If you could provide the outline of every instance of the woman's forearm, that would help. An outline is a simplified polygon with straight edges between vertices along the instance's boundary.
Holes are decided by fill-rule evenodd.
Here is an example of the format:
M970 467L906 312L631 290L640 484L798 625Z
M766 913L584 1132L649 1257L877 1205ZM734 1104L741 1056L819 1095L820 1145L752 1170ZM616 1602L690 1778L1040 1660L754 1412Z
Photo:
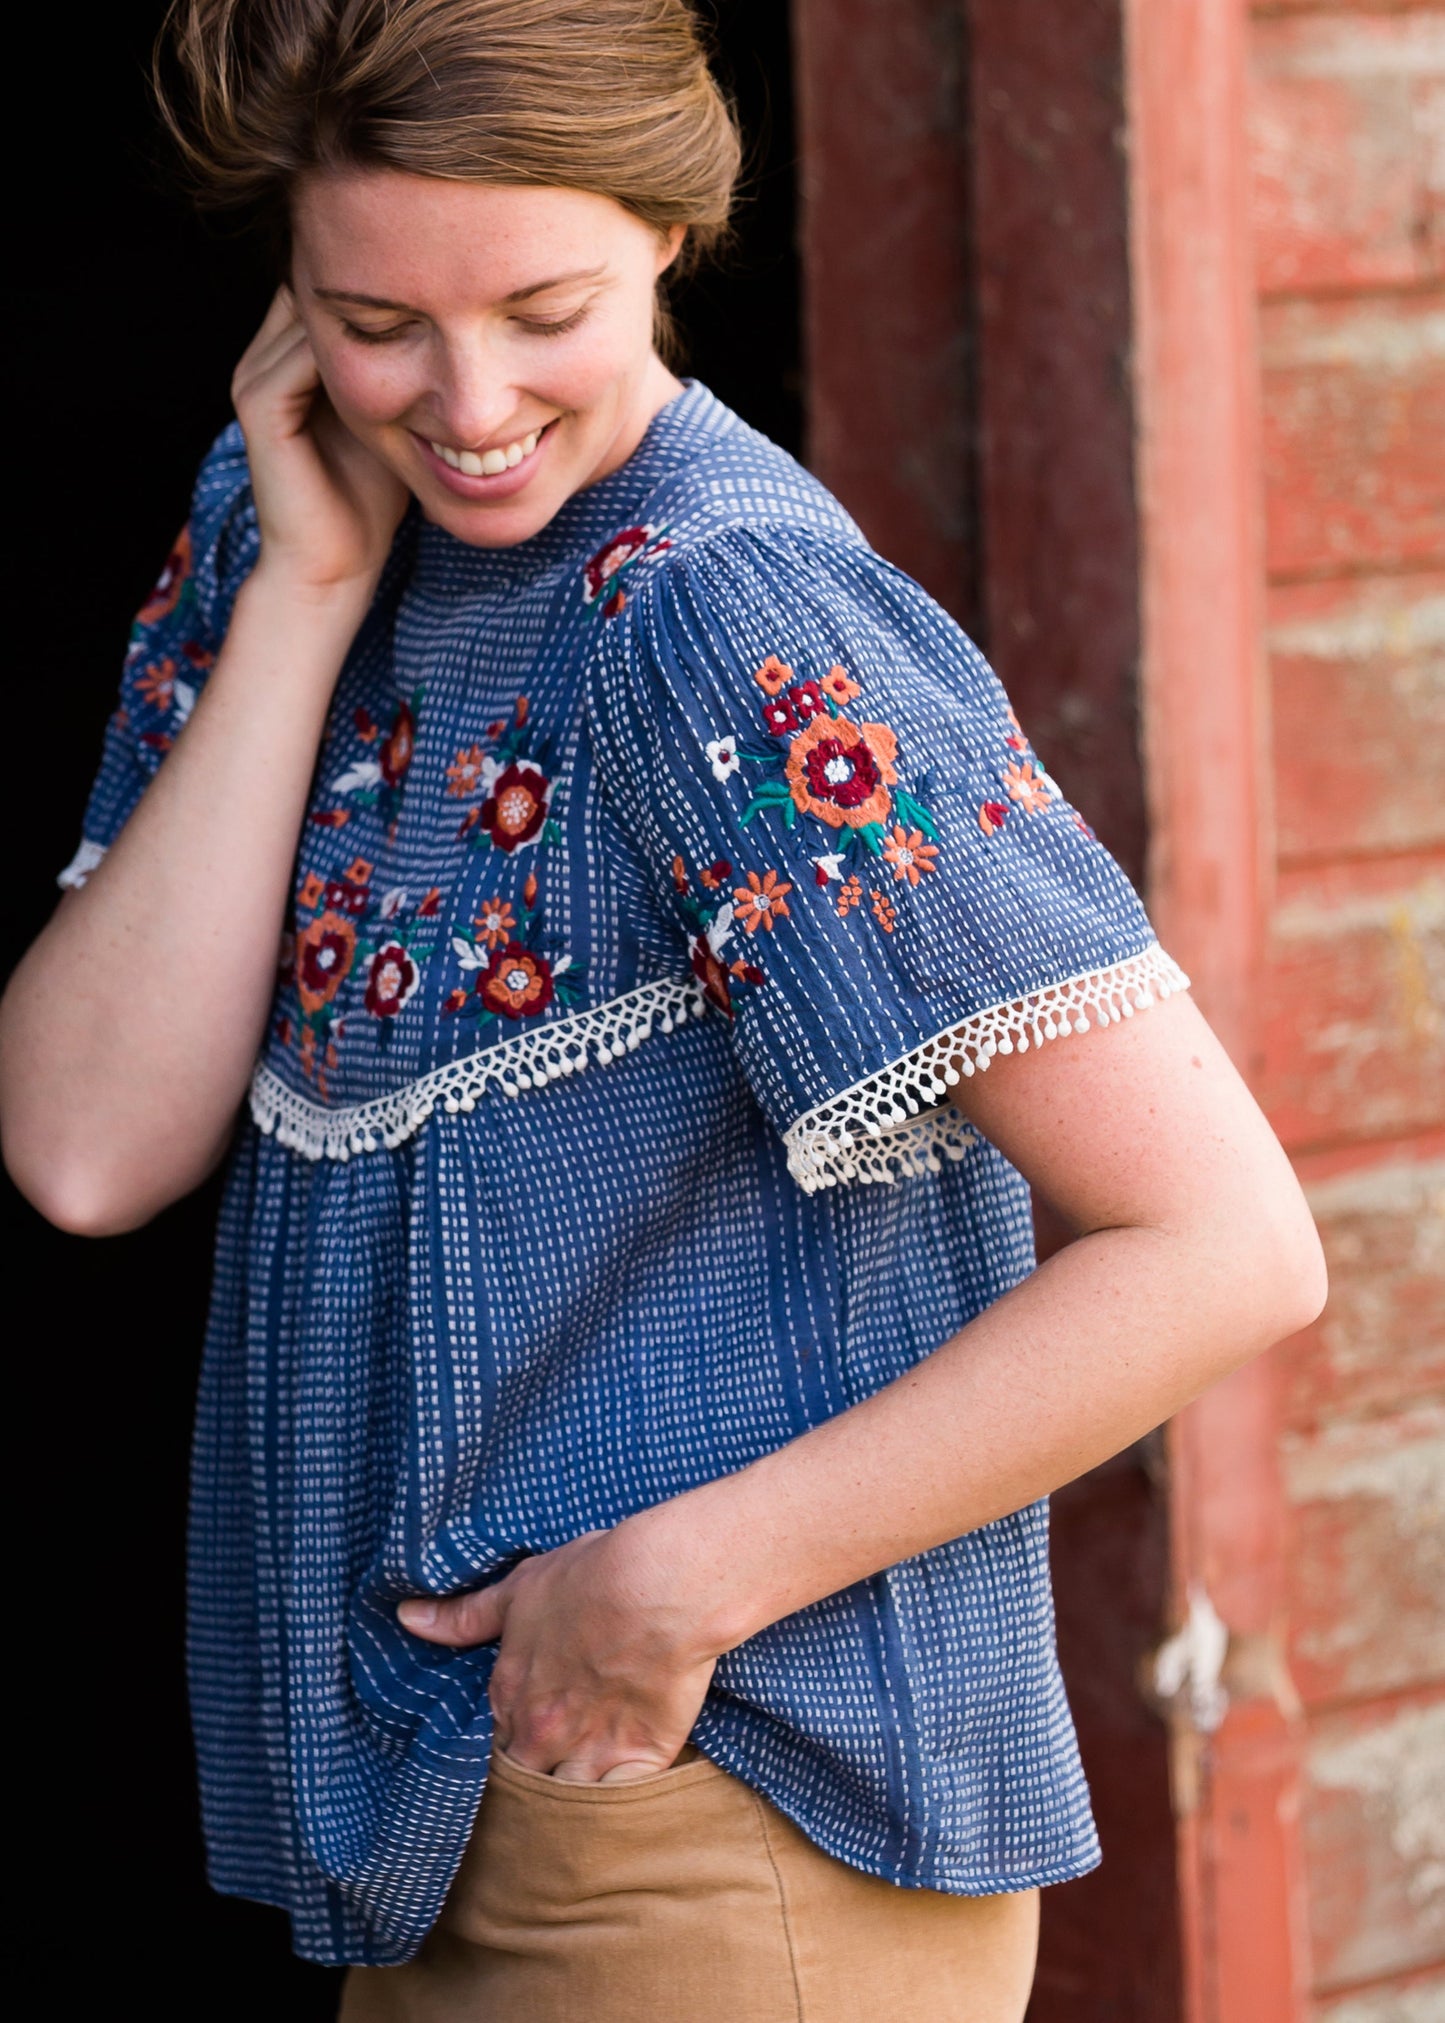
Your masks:
M220 1156L253 1064L274 986L277 954L298 834L334 682L366 605L354 586L332 596L302 593L257 571L242 588L221 653L187 726L114 846L82 891L69 895L16 971L0 1008L0 1117L6 1161L19 1187L53 1220L91 1234L134 1226L197 1183Z
M703 1642L726 1650L781 1617L847 1585L1025 1506L1117 1452L1165 1419L1229 1369L1312 1319L1323 1295L1316 1247L1304 1228L1256 1246L1212 1245L1143 1226L1098 1230L1060 1252L916 1367L878 1392L749 1467L631 1518L634 1554L667 1586L702 1598Z

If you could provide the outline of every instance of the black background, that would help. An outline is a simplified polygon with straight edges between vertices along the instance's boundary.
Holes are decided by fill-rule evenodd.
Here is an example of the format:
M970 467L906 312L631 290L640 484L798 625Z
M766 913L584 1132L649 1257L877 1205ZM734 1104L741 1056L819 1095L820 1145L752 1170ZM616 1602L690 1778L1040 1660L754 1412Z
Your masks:
M280 1914L211 1894L204 1882L183 1682L183 1523L192 1398L208 1288L215 1184L125 1238L89 1242L55 1232L0 1181L10 1318L10 1439L13 1640L25 1689L11 1731L34 1739L19 1750L11 1838L25 1865L8 1921L12 1947L43 1975L47 2013L102 2014L130 1999L149 2012L321 2019L333 2015L340 1974L294 1960ZM73 853L129 627L183 520L196 464L229 414L229 372L265 309L274 278L247 242L198 223L171 191L143 80L163 5L109 3L30 23L32 56L12 71L10 209L10 500L11 615L5 813L10 826L3 926L6 974L55 905L54 875ZM790 83L785 0L712 0L723 73L737 93L751 147L737 253L675 299L692 373L789 449L798 449L799 390Z

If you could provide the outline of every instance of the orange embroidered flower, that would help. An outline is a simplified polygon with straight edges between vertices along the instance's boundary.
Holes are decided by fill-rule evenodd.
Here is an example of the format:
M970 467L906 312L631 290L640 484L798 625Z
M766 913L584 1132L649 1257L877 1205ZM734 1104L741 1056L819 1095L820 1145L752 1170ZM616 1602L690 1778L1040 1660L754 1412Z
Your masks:
M358 856L347 869L343 876L352 882L363 885L369 882L375 868L372 862Z
M535 906L538 890L538 883L535 873L529 873L523 887L522 897L524 906L529 910Z
M1006 711L1007 719L1011 727L1011 734L1006 737L1005 742L1014 750L1022 752L1028 748L1027 741L1020 722L1012 707L1008 707Z
M441 890L436 886L431 886L423 896L417 907L418 918L435 918L440 909Z
M518 726L524 725L528 718L530 705L529 700L525 695L519 695L516 699L514 707L514 719Z
M846 704L861 692L859 684L850 677L841 665L835 664L821 680L819 686L832 700L840 705Z
M331 1001L351 967L356 947L356 929L343 915L328 909L322 913L298 935L296 947L296 981L301 1002L308 1012L316 1012Z
M1004 781L1009 797L1031 814L1040 813L1049 806L1051 796L1031 761L1021 764L1011 763L1005 768Z
M475 918L474 923L479 940L485 941L488 946L495 946L509 939L516 925L515 918L511 906L500 898L493 898L482 902L481 910Z
M390 732L378 751L378 761L383 781L390 787L400 787L410 766L414 750L416 727L416 718L410 706L403 702L399 707Z
M840 917L846 917L849 912L862 901L863 887L858 877L854 873L842 884L836 903L836 909Z
M707 890L717 890L732 873L732 865L726 860L719 859L701 871L699 880Z
M775 655L769 655L753 677L755 681L769 697L775 697L794 680L794 670L785 664Z
M686 894L688 887L688 878L685 864L683 858L679 855L675 855L672 861L671 871L675 890L680 894Z
M746 887L735 889L734 896L737 918L749 934L754 934L760 926L771 931L778 916L787 916L790 912L785 896L794 888L790 882L779 882L777 871L768 870L760 878L758 873L750 871L746 874L748 882Z
M325 881L313 870L307 876L297 894L297 904L308 911L315 908L320 901L325 889Z
M905 831L902 826L895 826L890 837L883 844L882 854L893 869L895 881L907 880L916 887L922 875L934 872L938 846L926 841L920 829Z
M882 930L889 933L893 932L896 920L896 912L891 902L885 894L879 891L875 891L870 894L871 905L877 923Z
M168 656L157 663L147 664L137 679L137 690L143 700L155 709L164 711L169 709L173 700L176 663Z
M794 803L801 809L833 827L861 827L886 820L892 808L887 786L896 782L897 737L889 727L879 724L858 724L824 715L812 718L791 741L784 768Z
M447 795L459 798L465 797L474 792L481 779L484 757L481 746L475 744L458 750L452 763L447 767Z
M477 994L492 1011L513 1019L543 1010L552 1000L554 991L550 964L518 943L509 942L493 956L489 969L478 979Z

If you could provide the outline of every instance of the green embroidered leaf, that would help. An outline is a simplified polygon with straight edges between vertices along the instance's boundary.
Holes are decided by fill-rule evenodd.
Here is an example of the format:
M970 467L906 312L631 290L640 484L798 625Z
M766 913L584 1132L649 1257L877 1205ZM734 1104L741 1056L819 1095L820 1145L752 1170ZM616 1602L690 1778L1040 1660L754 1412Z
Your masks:
M554 843L560 840L561 832L557 822L549 816L544 823L541 840L547 843Z
M881 824L876 821L860 826L856 832L871 853L881 856L885 832Z
M937 826L927 808L904 790L896 789L894 797L896 811L906 821L921 829L930 840L938 840Z

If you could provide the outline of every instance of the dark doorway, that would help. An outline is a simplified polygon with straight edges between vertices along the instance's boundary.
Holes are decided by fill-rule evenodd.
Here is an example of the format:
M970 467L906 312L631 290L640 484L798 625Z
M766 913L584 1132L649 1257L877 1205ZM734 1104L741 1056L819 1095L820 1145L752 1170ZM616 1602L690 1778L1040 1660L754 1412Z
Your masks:
M24 1636L44 1651L36 1775L23 1794L24 1898L15 1922L50 1977L50 2006L87 2015L139 1998L155 2013L316 2020L333 2016L340 1974L294 1960L280 1913L213 1895L204 1879L183 1679L183 1529L192 1398L208 1288L214 1185L128 1237L89 1243L54 1231L0 1178L0 1218L27 1320L14 1330L13 1448L30 1458L15 1524L25 1585L42 1591ZM55 874L71 857L130 622L184 517L196 463L229 414L229 373L267 305L272 277L249 244L198 224L171 191L148 109L144 72L164 0L134 0L89 11L65 50L65 101L88 110L34 158L49 165L35 200L17 204L11 324L15 454L14 711L44 706L43 744L12 769L13 875L5 889L4 966L6 974L55 904ZM759 427L796 450L800 435L788 14L776 0L714 0L721 66L735 88L752 148L736 246L724 268L677 291L689 370ZM56 77L54 47L34 74Z

